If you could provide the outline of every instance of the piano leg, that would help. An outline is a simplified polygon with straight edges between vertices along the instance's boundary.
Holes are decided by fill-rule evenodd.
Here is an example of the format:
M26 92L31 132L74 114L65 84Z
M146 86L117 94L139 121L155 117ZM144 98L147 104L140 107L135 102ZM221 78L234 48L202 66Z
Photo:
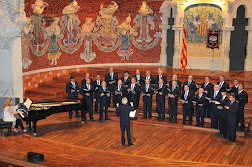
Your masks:
M37 135L36 132L36 127L37 121L33 121L33 135L36 136Z

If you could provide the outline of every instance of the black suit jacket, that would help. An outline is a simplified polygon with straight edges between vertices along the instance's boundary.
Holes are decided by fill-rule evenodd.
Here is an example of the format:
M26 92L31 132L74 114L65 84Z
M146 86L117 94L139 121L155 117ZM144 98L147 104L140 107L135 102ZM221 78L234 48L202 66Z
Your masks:
M144 83L144 77L140 75L140 80L137 79L136 75L132 76L135 78L136 78L136 82L141 85L145 84Z
M196 102L196 110L200 111L204 111L205 109L206 100L205 97L207 95L203 94L199 99L199 94L196 94L194 101ZM204 106L199 106L202 105Z
M172 86L169 86L168 94L171 94L175 96L175 98L173 98L169 97L168 100L169 98L168 104L176 104L178 100L178 99L180 96L180 87L178 86L176 86L174 90L172 90Z
M231 102L229 103L229 107L230 107L227 111L227 118L228 122L233 123L231 124L236 124L237 116L238 108L238 104L234 101L232 105L231 106Z
M163 79L165 85L166 83L167 85L167 80L166 76L164 76L162 75L161 79ZM155 81L156 84L160 83L159 82L159 76L156 76Z
M78 92L77 91L79 90L79 86L77 82L75 82L75 87L73 86L71 82L68 82L66 85L66 91L68 94L68 99L73 100L77 100L78 98ZM75 90L75 92L71 92L71 90Z
M190 85L191 86L189 86L188 81L185 81L183 85L183 89L185 85L188 85L189 87L189 89L191 93L195 94L195 93L198 89L196 82L192 81Z
M90 99L94 98L93 97L94 91L95 91L95 87L91 84L90 83L90 88L89 92L86 84L84 85L82 85L81 88L80 92L83 96L83 98ZM87 94L88 93L91 95L87 96Z
M81 86L84 85L86 85L86 78L84 78L81 82ZM93 84L93 81L90 77L89 80L90 78L90 83Z
M100 97L98 91L99 87L101 87L102 82L100 79L100 84L99 86L96 79L93 83L94 87L94 90L95 98L99 98Z
M237 94L238 90L238 87L233 86L230 91L230 93L234 93Z
M146 100L146 98L152 98L153 93L154 94L153 86L154 85L150 84L148 89L146 92L146 86L145 83L142 87L141 92L142 90L143 96L143 100ZM146 96L149 95L151 96Z
M130 111L134 110L134 107L133 107L126 105L122 105L116 108L116 113L120 115L120 125L126 126L130 126L130 119L129 115Z
M185 100L185 92L184 89L181 95L180 99L188 102L189 103L184 103L183 106L183 108L191 108L193 104L192 102L194 99L194 92L193 94L190 90L187 97L187 100Z
M205 90L207 90L206 96L210 98L212 94L214 86L213 84L209 82L207 86L205 87L204 87L205 83L202 83L201 88L203 88Z
M123 85L127 87L131 82L131 78L129 76L126 81L125 81L124 77L121 77L121 78Z
M229 84L228 83L224 81L224 84L223 82L221 89L220 87L220 91L229 89ZM219 85L221 83L219 82L216 84Z
M181 81L177 80L177 84L179 87L180 89L181 87ZM172 86L172 79L169 83L169 86Z
M151 84L155 84L155 80L151 75L150 77L150 82ZM143 79L144 84L145 83L146 77L146 75Z
M220 100L220 103L222 104L220 104L223 108L219 110L226 111L225 106L228 106L230 103L229 98L226 96L223 100L223 96Z
M163 84L162 88L160 90L159 88L159 84L157 84L155 89L157 89L155 91L157 92L156 97L157 102L159 100L164 101L165 100L165 96L167 93L167 85ZM162 92L164 94L161 95L158 93Z
M246 103L248 103L248 94L243 90L239 95L237 91L237 94L235 99L240 102L238 104L239 108L239 109L243 110L245 106Z
M102 87L99 87L98 91L101 98L100 103L103 105L109 105L109 92L108 94L109 90L107 86L105 92ZM104 94L105 95L101 96L102 92Z
M111 78L110 73L107 73L105 76L105 80L107 84L108 87L111 87L112 85L116 85L118 81L118 74L114 72L113 75L113 81ZM115 82L111 84L108 82L112 81Z

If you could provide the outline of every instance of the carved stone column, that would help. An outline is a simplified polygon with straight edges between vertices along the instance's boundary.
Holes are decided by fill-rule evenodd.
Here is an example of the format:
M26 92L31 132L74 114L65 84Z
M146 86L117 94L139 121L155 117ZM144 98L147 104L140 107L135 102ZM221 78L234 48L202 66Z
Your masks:
M168 17L164 14L163 13L162 20L162 25L158 26L162 29L162 35L161 48L160 61L160 65L163 66L167 66L167 55L166 51L167 45L167 36L168 22L167 24Z
M248 32L248 36L247 49L247 53L245 61L245 65L244 70L247 71L252 71L252 26L247 26L246 29Z
M176 66L179 67L179 66L177 66L179 60L180 58L181 43L182 39L183 31L183 26L174 26L173 29L175 32L174 46L174 50L173 65L174 69Z
M231 32L232 31L234 30L234 27L230 26L225 26L223 27L222 42L222 55L223 61L222 70L225 71L229 71L230 65L230 60L229 56L230 48Z

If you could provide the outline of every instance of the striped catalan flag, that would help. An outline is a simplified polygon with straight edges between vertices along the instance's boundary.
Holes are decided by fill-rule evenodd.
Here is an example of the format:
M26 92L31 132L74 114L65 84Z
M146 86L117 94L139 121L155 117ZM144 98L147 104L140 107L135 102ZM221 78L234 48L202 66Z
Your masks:
M184 24L183 32L182 45L181 55L180 66L183 71L186 67L187 65L187 43L186 28L186 24Z

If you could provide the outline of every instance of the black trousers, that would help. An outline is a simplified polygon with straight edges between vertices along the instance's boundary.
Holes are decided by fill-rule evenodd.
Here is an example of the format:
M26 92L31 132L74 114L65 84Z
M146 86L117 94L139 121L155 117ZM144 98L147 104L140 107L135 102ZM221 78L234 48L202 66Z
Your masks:
M113 106L114 107L116 107L115 92L115 90L114 85L110 85L109 88L110 93L109 100L109 106L107 107L110 107L111 101L111 96L112 98L113 102L112 100Z
M127 133L128 144L132 144L131 137L130 129L130 125L120 125L121 131L121 141L122 145L125 145L125 129Z
M84 112L82 115L82 120L85 121L86 121L86 114L89 113L89 116L90 120L93 120L93 99L87 98L86 97L87 104L86 102L87 106L86 110L82 111Z
M219 118L219 130L222 135L223 133L223 137L225 137L226 139L227 135L227 121L226 114L226 110L218 110L220 111Z
M177 102L173 103L168 103L169 107L169 119L170 121L174 121L177 122Z
M139 108L140 94L140 92L137 92L136 95L136 106L135 106L137 110Z
M231 141L235 141L236 139L236 119L229 119L228 117L227 122L227 138Z
M148 113L149 118L153 117L152 116L152 97L144 97L143 100L143 107L144 117L147 117L147 111Z
M241 123L241 130L244 130L245 129L244 118L244 106L239 106L237 114L237 126L238 128L238 124Z
M189 109L187 106L183 106L183 122L185 125L187 116L189 117L189 124L192 124L192 110L191 105Z
M198 109L196 109L196 117L197 125L202 126L204 125L204 121L205 111L203 106L202 108Z
M16 129L20 126L23 131L24 129L24 127L21 119L17 118L16 117L16 122L15 127Z
M69 111L69 118L72 118L73 112L74 111ZM68 98L68 100L78 100L78 96L73 98ZM76 117L80 116L79 115L78 110L75 110Z
M158 99L157 102L157 107L158 115L158 119L162 119L160 118L165 119L165 100L163 99Z
M108 105L106 104L100 104L100 115L99 120L102 120L103 118L103 110L105 107L105 119L108 119Z
M219 115L218 111L215 105L213 104L212 103L211 117L211 127L217 129L218 129Z
M208 102L206 102L205 111L204 115L209 118L210 118L211 114L211 104Z
M98 106L100 102L100 97L96 97L95 100L96 98L95 105L95 112L99 111L98 110Z

